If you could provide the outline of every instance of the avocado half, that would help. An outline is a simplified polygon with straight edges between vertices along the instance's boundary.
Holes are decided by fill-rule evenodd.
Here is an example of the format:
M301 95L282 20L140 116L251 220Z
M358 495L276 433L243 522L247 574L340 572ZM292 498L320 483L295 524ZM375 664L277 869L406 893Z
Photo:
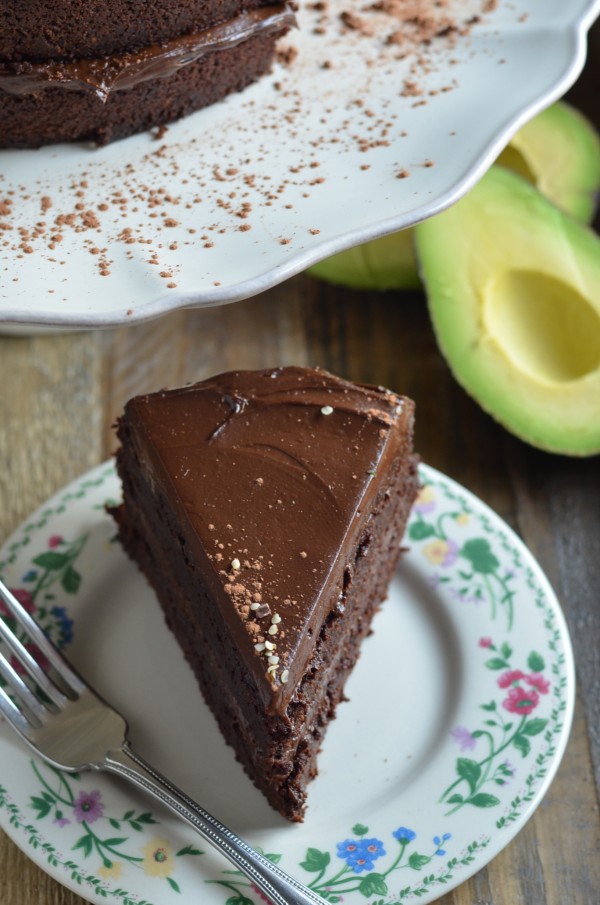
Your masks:
M581 222L588 223L593 219L600 183L600 139L593 125L578 111L564 102L557 102L536 116L520 129L496 161L517 173L534 185L560 208ZM414 251L414 232L409 228L338 253L309 268L308 273L325 281L355 289L379 290L412 289L420 286L417 264Z
M312 266L307 272L316 277L331 283L355 289L373 290L416 289L421 287L413 243L413 230L408 228L399 232L370 241L336 254Z
M577 110L564 102L557 102L536 116L520 129L495 162L525 177L544 195L562 210L583 223L589 223L593 220L597 204L597 195L600 184L600 138L593 125Z
M415 227L416 246L433 325L440 348L458 382L489 413L513 433L532 445L556 453L587 456L600 452L600 240L590 229L569 218L521 177L495 165L469 193L449 209Z

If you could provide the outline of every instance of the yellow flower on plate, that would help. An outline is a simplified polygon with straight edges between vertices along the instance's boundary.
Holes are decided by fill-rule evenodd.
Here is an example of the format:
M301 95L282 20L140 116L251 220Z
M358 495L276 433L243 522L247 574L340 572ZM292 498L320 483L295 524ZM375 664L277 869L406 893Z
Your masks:
M417 495L415 502L418 505L428 504L434 502L436 498L436 493L431 485L426 485L421 488Z
M123 868L123 863L118 861L110 863L110 866L103 864L97 870L97 874L104 879L117 879L121 876Z
M169 876L175 867L175 862L172 847L168 841L159 837L154 837L148 844L140 849L144 855L142 867L146 875L154 877L165 878Z
M457 554L457 545L451 540L436 539L429 542L423 547L422 552L426 559L433 565L445 567L449 566L455 561Z
M455 520L458 525L465 525L469 523L470 517L468 513L462 512L455 517Z

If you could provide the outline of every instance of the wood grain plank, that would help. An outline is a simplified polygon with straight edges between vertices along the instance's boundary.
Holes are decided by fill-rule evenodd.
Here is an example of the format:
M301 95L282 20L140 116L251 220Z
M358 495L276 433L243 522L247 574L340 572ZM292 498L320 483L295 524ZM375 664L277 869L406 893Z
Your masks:
M0 337L0 358L2 378L2 390L0 395L0 496L2 507L0 514L0 529L4 536L47 497L96 463L99 456L99 426L100 410L97 393L98 376L100 369L100 350L97 336L93 334L14 338Z

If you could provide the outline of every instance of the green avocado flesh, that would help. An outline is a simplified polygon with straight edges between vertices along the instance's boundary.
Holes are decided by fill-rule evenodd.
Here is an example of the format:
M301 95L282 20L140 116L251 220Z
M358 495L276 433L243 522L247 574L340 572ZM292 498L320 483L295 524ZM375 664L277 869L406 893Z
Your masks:
M600 139L592 124L579 112L564 102L557 102L534 118L520 129L496 161L517 173L535 186L561 209L581 222L588 223L593 219L600 182ZM334 255L310 268L308 273L332 283L356 289L384 290L417 288L420 284L414 250L414 236L412 228L380 238Z
M328 258L310 268L309 273L324 280L356 289L374 289L383 291L400 288L408 289L420 287L420 283L413 246L413 230L407 229L351 248Z
M434 329L441 350L458 382L494 417L509 430L534 446L557 453L585 456L600 452L600 240L592 231L562 213L524 179L495 165L470 193L446 211L415 227L416 246Z

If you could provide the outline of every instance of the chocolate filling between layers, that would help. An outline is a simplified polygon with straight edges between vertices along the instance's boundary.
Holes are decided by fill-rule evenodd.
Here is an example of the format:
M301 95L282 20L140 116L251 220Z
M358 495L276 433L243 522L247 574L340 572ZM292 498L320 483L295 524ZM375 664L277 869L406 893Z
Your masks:
M0 148L34 148L62 142L90 142L101 145L171 123L221 100L230 94L244 89L270 70L273 60L276 42L281 33L255 35L235 47L204 55L198 60L177 70L169 77L145 81L126 91L115 91L104 104L91 91L68 91L52 87L38 93L18 96L0 91Z
M231 49L253 36L283 33L295 24L295 17L289 4L280 3L243 11L233 18L197 32L180 36L163 43L147 47L134 52L95 58L0 63L0 91L19 96L38 93L48 88L56 88L71 91L90 91L105 103L113 91L129 90L147 81L171 76L180 69L197 61L208 54Z

